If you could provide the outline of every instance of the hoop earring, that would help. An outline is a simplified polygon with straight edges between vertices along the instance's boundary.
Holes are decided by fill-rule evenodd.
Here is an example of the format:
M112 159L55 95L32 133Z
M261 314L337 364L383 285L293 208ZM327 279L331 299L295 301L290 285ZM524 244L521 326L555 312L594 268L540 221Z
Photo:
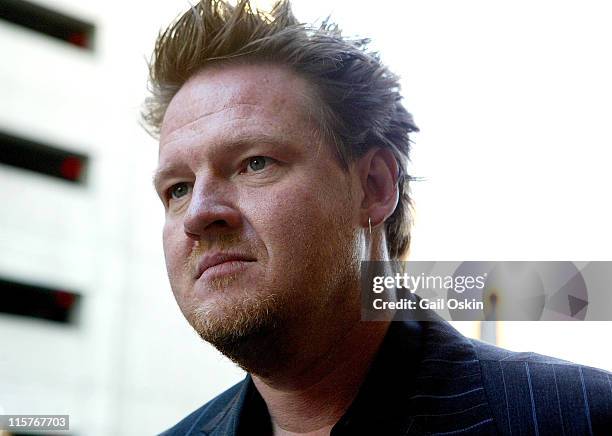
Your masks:
M371 219L372 218L368 217L368 223L369 229L370 239L372 235Z

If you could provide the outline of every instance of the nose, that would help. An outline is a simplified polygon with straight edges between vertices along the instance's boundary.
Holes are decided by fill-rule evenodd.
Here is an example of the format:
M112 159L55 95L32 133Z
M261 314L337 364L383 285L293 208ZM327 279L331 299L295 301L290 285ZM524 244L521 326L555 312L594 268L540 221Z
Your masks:
M230 202L231 194L218 183L207 181L197 181L194 185L192 194L188 208L184 217L184 231L187 236L195 240L200 240L204 237L216 233L231 233L236 231L241 225L242 219L239 210Z

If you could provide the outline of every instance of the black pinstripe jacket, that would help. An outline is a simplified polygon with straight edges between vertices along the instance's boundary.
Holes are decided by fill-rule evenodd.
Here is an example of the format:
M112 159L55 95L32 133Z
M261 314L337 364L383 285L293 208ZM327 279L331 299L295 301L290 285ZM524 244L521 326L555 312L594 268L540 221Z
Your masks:
M393 323L357 397L344 416L332 429L332 436L358 435L612 435L612 373L532 353L516 353L464 337L445 321L424 322L397 322ZM189 415L162 435L208 435L215 436L271 434L268 411L248 375L244 380Z

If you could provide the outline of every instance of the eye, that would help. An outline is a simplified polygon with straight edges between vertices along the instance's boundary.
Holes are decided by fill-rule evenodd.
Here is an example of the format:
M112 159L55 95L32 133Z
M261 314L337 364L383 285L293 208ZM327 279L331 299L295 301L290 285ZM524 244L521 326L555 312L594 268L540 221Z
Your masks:
M174 184L168 191L171 199L179 199L184 196L188 194L190 192L190 188L189 184L185 182Z
M249 169L255 172L263 170L266 166L270 160L271 159L263 156L254 156L256 157L252 157L247 160L247 172Z

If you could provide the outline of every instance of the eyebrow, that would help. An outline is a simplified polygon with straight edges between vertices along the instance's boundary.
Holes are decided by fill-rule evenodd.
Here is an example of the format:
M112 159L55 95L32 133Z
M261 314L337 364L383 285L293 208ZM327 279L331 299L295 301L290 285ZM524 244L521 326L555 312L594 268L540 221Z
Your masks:
M291 140L280 140L276 137L262 133L257 133L259 134L241 136L230 140L214 144L212 147L215 151L221 149L226 150L237 149L262 144L269 144L275 147L282 147L288 150L295 143ZM164 177L169 177L180 172L180 169L175 164L169 164L155 170L153 174L152 181L153 185L156 190Z

